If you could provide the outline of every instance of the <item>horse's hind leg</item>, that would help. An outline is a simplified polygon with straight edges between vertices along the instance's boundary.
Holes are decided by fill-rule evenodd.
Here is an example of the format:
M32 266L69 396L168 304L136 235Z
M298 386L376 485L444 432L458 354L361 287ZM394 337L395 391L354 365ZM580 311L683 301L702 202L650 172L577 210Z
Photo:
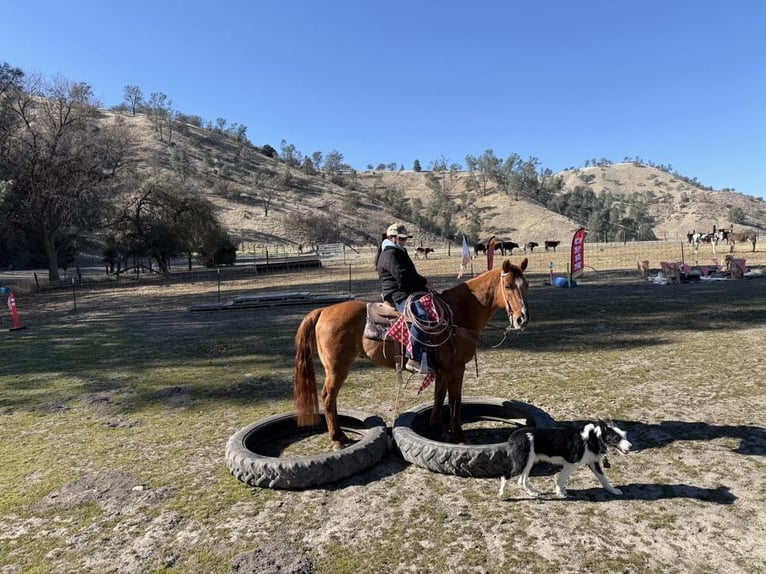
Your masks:
M334 450L342 448L342 446L350 441L341 428L338 420L337 405L337 397L341 387L349 373L351 364L338 364L337 360L333 365L325 365L326 378L320 396L322 401L330 439Z

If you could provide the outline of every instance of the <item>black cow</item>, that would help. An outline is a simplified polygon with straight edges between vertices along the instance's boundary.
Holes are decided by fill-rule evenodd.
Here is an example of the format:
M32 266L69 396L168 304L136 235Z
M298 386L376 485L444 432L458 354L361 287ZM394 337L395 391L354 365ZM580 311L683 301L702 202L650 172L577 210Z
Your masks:
M537 245L540 245L536 242L528 242L524 244L523 249L525 253L526 253L528 249L530 252L533 252L534 248L539 246Z
M544 247L547 252L550 248L552 248L554 252L556 251L556 247L560 244L560 241L547 240L545 241L544 242Z
M521 247L520 245L514 242L510 241L503 241L498 244L502 247L501 248L503 255L505 255L507 251L509 255L513 255L513 249Z

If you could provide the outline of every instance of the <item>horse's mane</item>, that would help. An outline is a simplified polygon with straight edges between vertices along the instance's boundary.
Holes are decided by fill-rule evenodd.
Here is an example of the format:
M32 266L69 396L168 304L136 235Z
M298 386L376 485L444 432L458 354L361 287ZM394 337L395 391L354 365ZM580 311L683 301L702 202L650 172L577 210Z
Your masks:
M445 290L441 294L442 298L452 306L461 304L466 306L472 300L480 305L485 306L489 300L493 299L496 284L502 271L502 266L500 266L469 279ZM520 268L513 266L520 272Z

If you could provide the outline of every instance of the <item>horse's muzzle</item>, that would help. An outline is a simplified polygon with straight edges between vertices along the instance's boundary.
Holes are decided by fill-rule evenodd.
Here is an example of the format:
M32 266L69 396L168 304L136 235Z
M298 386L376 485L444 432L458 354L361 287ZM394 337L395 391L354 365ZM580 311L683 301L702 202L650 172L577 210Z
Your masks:
M521 330L525 328L529 321L528 313L524 310L518 318L510 314L509 318L510 325L509 330Z

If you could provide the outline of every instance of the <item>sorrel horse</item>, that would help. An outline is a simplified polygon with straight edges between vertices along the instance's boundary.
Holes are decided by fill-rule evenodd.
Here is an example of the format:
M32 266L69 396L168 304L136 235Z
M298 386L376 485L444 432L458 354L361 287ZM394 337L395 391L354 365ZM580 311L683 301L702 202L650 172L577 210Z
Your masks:
M443 291L440 296L452 312L451 325L438 339L430 341L435 373L434 404L429 422L437 437L442 431L441 406L447 396L450 410L450 424L451 440L457 443L465 442L460 415L463 379L466 365L475 355L479 336L497 310L505 310L509 321L508 330L521 330L528 324L527 298L528 284L524 274L528 262L526 257L518 267L506 259L501 266ZM348 440L338 423L337 397L356 357L367 357L380 366L395 368L397 357L401 355L399 343L389 340L382 342L363 337L366 320L366 303L362 301L346 301L310 311L302 320L295 337L296 354L295 361L294 402L299 426L319 425L320 418L313 356L316 349L325 371L325 379L321 394L329 435L333 448L340 448Z

